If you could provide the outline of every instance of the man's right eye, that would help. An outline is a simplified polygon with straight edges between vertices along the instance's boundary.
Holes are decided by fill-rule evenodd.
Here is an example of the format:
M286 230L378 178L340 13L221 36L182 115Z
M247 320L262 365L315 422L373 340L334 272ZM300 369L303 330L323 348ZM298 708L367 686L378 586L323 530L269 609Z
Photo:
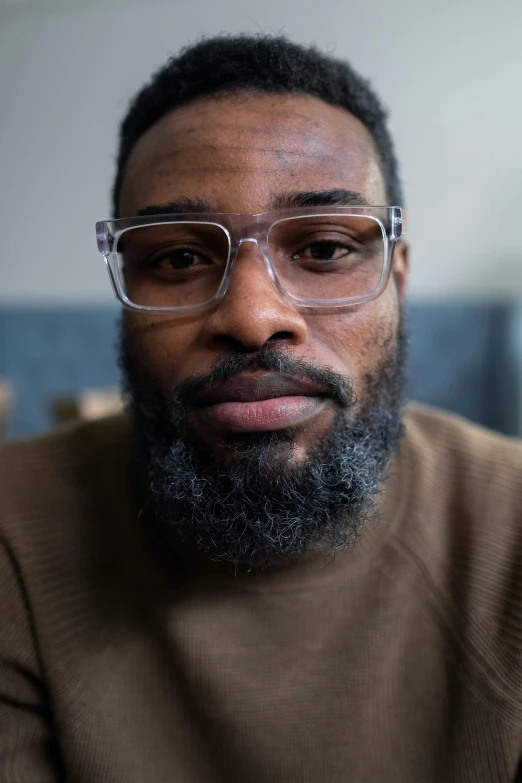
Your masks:
M150 268L166 271L181 271L198 267L211 265L213 261L198 251L188 248L172 248L158 252L145 259L145 265Z
M197 264L198 258L196 253L188 249L177 249L152 260L153 265L157 267L169 267L173 269L186 269Z

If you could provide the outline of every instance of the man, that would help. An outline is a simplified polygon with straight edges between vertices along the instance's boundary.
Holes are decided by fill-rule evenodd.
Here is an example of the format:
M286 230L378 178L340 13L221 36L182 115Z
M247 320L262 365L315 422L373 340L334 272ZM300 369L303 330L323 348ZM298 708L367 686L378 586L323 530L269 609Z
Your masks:
M0 512L2 528L0 679L0 780L108 783L249 781L501 783L515 780L522 749L521 595L522 446L455 417L404 405L405 326L403 308L408 263L397 165L381 105L369 86L347 65L278 37L226 37L203 41L170 61L136 97L122 126L112 220L97 224L97 237L117 296L123 304L121 360L130 415L83 425L3 449Z

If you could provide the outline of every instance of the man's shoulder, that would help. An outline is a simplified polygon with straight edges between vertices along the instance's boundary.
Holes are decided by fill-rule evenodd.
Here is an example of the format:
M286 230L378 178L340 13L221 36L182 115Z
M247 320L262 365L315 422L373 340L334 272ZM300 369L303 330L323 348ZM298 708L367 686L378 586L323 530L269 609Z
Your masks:
M403 510L403 523L396 544L426 587L437 622L446 623L448 631L484 671L496 672L480 686L491 690L491 696L503 704L507 699L498 695L510 689L510 698L520 712L522 648L522 442L490 431L452 414L413 405L406 415L407 432L402 457L408 484Z
M493 431L470 421L458 415L427 406L414 403L409 406L405 417L408 447L417 459L421 460L427 469L436 467L438 471L446 464L445 474L459 467L459 477L484 475L490 481L512 482L522 489L522 439L507 436Z
M131 460L131 431L129 419L123 413L103 419L66 426L40 436L6 442L0 448L0 526L4 529L12 524L16 526L22 518L27 526L32 520L56 514L81 504L83 496L103 494L103 487L109 487L112 476L117 477L126 470Z
M0 445L0 481L4 481L20 471L25 472L29 471L43 474L59 465L72 461L82 461L102 458L104 452L100 453L100 449L109 449L110 453L126 450L130 437L130 422L124 413L89 421L84 421L67 425L37 436L8 441Z
M488 548L493 536L499 546L503 542L508 547L515 538L522 546L522 440L494 432L456 415L419 405L411 405L406 415L406 436L401 456L409 487L407 492L409 509L420 519L430 519L431 536L439 535L444 538L443 527L450 524L451 530L447 535L457 535Z

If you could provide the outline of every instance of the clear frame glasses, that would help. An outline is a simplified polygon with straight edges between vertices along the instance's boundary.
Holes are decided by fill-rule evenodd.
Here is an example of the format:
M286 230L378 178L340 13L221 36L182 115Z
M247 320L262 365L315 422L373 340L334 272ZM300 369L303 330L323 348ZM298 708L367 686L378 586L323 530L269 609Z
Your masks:
M363 303L378 297L386 288L391 272L395 246L403 234L402 208L398 207L313 207L252 214L212 213L185 213L124 218L96 223L98 247L105 260L115 295L125 308L135 311L181 315L215 306L226 295L236 262L241 263L241 249L247 242L254 245L270 279L280 295L298 308L337 310Z

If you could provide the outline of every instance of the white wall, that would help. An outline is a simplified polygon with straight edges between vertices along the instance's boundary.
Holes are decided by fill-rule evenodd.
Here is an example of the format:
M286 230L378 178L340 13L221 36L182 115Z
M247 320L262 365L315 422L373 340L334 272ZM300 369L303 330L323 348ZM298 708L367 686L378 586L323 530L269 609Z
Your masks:
M522 296L522 2L518 0L432 0L168 0L153 2L134 0L90 0L81 7L79 0L0 0L0 302L110 301L108 280L94 243L94 221L109 216L108 194L113 170L117 125L132 94L169 55L200 35L226 31L282 31L298 41L313 41L343 57L370 78L392 111L391 123L403 169L408 204L413 266L411 288L413 295L483 296L496 295Z

